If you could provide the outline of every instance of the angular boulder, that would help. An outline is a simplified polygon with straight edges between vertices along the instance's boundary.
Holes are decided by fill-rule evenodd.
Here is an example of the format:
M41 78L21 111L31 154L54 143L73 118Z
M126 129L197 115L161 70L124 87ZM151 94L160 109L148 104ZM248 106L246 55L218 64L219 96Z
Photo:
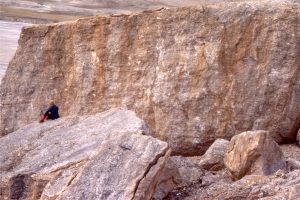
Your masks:
M224 156L226 152L229 141L224 139L217 139L209 148L201 158L200 157L199 165L203 167L204 169L212 171L223 169L225 167L224 164Z
M259 175L269 175L275 172L280 169L285 169L286 166L283 154L278 144L270 137L268 131L247 131L233 137L230 142L226 153L224 158L224 162L226 167L230 172L234 179L239 179L246 175L252 174Z
M130 15L100 16L82 19L73 22L47 25L38 25L24 28L20 36L18 49L8 68L0 89L0 135L4 135L35 120L40 111L45 105L45 99L55 99L60 107L63 116L76 114L80 115L100 112L114 107L125 106L137 112L138 116L145 120L156 137L168 142L172 148L173 154L190 155L202 155L217 137L229 139L234 135L249 130L269 130L277 142L294 141L300 118L300 111L299 28L299 4L287 3L283 4L276 1L252 1L248 2L207 3L191 8L163 9L138 13Z
M141 135L147 132L145 123L132 112L122 109L116 109L91 116L75 117L69 117L47 122L41 124L35 123L24 127L0 139L0 199L108 199L150 199L157 185L158 177L160 177L170 153L167 143L158 140L149 136Z

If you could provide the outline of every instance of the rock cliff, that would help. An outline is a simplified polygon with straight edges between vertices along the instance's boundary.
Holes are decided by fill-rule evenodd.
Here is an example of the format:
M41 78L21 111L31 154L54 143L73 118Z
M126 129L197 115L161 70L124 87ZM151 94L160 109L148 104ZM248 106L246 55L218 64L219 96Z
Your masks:
M153 135L171 144L174 154L194 155L203 153L216 138L229 138L241 132L251 130L269 130L277 142L295 140L300 124L300 64L299 5L290 3L274 3L242 2L240 3L223 3L207 4L194 8L163 9L130 15L115 15L108 17L95 17L78 20L74 22L34 26L23 29L20 37L18 50L10 63L0 89L1 95L0 99L1 105L0 128L2 136L26 124L35 120L48 99L55 99L59 105L63 116L90 114L120 106L125 106L134 111L148 123Z
M55 199L101 199L105 200L110 199L150 199L156 187L158 180L170 155L168 144L149 136L142 135L148 132L143 121L136 117L135 113L122 109L116 109L92 116L74 117L68 117L40 124L34 123L26 126L0 139L0 199L42 199L46 200Z

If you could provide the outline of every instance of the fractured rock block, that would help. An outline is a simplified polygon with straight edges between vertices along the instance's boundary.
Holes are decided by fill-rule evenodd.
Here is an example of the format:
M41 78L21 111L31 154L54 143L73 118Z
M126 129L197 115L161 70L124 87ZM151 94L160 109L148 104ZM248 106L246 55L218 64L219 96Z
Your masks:
M144 122L136 116L134 112L123 109L113 109L108 111L89 116L76 117L69 117L43 123L36 123L28 125L0 139L0 199L59 199L63 200L70 199L112 199L134 199L139 200L151 198L158 184L158 180L170 155L168 144L150 136L143 135L147 130Z
M224 158L224 162L226 167L231 173L234 179L239 179L246 175L254 174L255 175L269 175L275 172L280 169L285 169L285 162L282 151L279 146L269 135L268 131L247 131L233 137L230 142L226 153Z

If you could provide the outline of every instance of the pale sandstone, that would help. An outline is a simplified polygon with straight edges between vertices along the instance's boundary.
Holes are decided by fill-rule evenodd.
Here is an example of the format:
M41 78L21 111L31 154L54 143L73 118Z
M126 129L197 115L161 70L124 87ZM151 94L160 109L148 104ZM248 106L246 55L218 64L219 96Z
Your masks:
M143 121L137 117L133 112L122 109L116 109L91 116L64 118L39 124L35 123L27 126L0 139L0 199L6 200L11 199L42 199L46 200L55 199L125 199L151 199L158 182L158 178L163 170L170 153L167 144L152 137L143 135L147 130Z
M255 175L270 175L280 169L285 169L286 165L284 157L282 152L278 144L270 137L268 132L264 131L248 131L235 136L231 140L228 146L227 151L224 157L224 163L226 167L231 173L234 179L239 179L246 175L254 174Z
M0 134L4 135L35 120L49 98L56 100L63 116L76 114L80 115L94 113L118 106L125 106L134 111L149 124L154 136L168 142L172 148L173 154L192 155L202 155L217 137L229 139L234 135L247 130L269 130L277 142L294 141L299 127L300 109L299 12L299 4L271 2L253 2L203 4L193 8L163 9L130 15L88 18L69 23L35 26L23 29L20 37L18 50L10 63L0 89L1 97Z

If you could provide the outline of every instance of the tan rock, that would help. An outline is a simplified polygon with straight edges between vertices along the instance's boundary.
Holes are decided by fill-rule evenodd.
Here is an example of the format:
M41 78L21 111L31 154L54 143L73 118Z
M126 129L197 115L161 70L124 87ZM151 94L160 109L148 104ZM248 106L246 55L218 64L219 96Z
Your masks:
M222 139L217 139L209 148L203 156L201 156L199 163L204 169L213 171L218 170L220 170L224 168L224 156L226 152L229 141Z
M277 143L270 137L268 132L264 131L248 131L235 136L231 140L224 158L224 162L226 167L231 173L234 179L239 179L246 175L252 174L261 175L269 175L275 172L280 169L285 169L285 162L282 151Z
M61 110L63 116L76 114L80 115L100 112L114 107L125 106L134 111L149 124L154 136L168 142L172 148L173 154L194 155L202 155L216 138L230 138L234 135L247 130L269 130L277 142L295 140L295 130L298 124L300 106L299 33L299 4L251 1L247 2L205 4L192 8L163 9L130 15L122 15L106 17L93 17L73 22L29 27L23 29L20 37L18 50L9 65L5 76L2 81L0 92L0 135L4 135L35 120L49 98L55 99Z
M116 109L91 116L64 118L40 124L31 124L0 139L0 199L73 199L151 199L158 182L158 178L163 170L169 155L167 143L158 140L149 136L142 135L144 131L144 122L138 118L133 112L121 109Z

